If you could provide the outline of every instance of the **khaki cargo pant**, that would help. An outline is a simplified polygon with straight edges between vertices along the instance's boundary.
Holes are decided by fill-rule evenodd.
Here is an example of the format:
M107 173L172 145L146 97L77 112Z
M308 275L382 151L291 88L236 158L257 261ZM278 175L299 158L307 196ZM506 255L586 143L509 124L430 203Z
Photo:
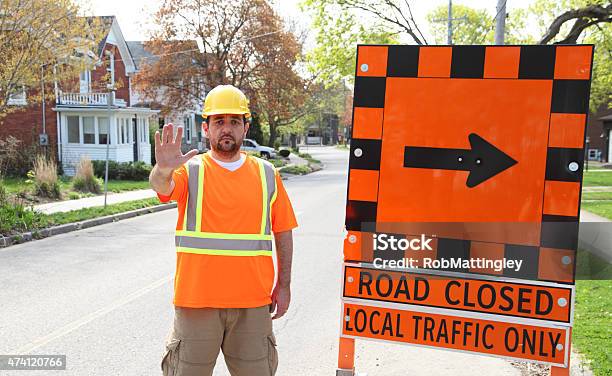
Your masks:
M228 369L232 376L273 376L276 372L278 361L276 342L272 329L272 323L268 305L254 308L195 308L175 307L174 323L166 341L166 350L162 359L161 366L164 376L207 376L212 374L220 350L222 350Z

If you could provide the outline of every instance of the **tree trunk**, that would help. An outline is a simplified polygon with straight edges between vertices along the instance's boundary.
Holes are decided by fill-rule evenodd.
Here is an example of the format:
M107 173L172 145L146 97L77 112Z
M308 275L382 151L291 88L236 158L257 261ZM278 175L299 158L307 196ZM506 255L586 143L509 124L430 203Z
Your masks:
M297 135L292 133L290 136L290 147L293 149L297 149Z
M276 122L272 121L270 121L269 124L269 128L270 132L269 137L268 146L273 147L274 147L274 143L277 137L277 126Z

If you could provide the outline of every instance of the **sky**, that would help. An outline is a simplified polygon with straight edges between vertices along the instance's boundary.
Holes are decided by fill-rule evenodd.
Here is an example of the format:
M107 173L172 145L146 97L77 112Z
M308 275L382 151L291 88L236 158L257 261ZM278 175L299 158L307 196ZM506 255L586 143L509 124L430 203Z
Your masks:
M153 14L163 0L77 0L92 11L87 14L100 16L105 15L115 15L126 40L148 40L148 31L154 27L151 22ZM411 0L410 2L415 20L428 40L433 40L429 31L425 15L438 6L448 4L448 0ZM301 0L274 0L274 6L278 13L287 19L296 21L300 27L308 29L310 25L310 18L299 10L298 4ZM463 4L474 8L487 9L491 15L496 15L496 0L454 0L452 4ZM532 0L507 0L507 11L510 12L514 9L527 7ZM306 50L313 46L314 31L306 44Z

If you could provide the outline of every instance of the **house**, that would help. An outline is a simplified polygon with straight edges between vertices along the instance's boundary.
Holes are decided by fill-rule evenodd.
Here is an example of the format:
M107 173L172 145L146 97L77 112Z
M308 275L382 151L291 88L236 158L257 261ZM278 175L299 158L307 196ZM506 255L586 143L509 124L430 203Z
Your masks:
M103 39L98 42L98 50L90 54L96 62L93 69L82 72L73 82L55 82L55 100L51 103L47 102L44 117L41 104L28 104L26 93L13 101L14 105L24 106L23 111L16 111L7 116L0 127L0 138L4 139L10 135L17 137L26 145L39 144L53 150L66 175L73 175L77 164L83 155L93 160L106 160L107 144L109 160L120 162L141 161L151 164L151 152L149 132L149 125L155 121L158 111L144 106L133 106L131 81L137 69L115 16L100 17L106 29ZM113 92L107 88L108 83L117 88Z
M207 150L206 138L203 135L201 126L203 119L201 115L202 111L202 101L194 101L187 109L181 110L173 109L164 99L164 92L165 88L163 86L158 88L154 99L147 101L144 95L136 90L133 91L132 100L135 106L145 106L161 110L163 109L158 118L159 130L166 124L171 123L176 126L183 127L183 136L181 148L184 153L192 149L198 149L201 153ZM144 69L144 64L154 64L159 61L159 57L150 52L146 47L144 41L128 41L127 44L138 70ZM198 50L198 46L196 41L184 41L167 41L164 43L176 43L174 50L182 50L189 51ZM177 58L189 58L185 55L181 56L178 54ZM201 92L206 92L204 87Z
M588 117L587 129L588 155L589 160L594 160L608 163L612 162L612 108L608 108L609 103L603 103L596 112L591 112Z

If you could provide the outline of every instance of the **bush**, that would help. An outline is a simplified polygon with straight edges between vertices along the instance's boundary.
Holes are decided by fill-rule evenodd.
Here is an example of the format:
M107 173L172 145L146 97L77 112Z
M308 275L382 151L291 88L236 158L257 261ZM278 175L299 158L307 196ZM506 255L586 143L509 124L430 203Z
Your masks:
M38 155L34 162L33 169L26 174L30 180L29 182L34 183L34 194L38 196L58 199L61 196L56 164L53 160L45 158L43 155Z
M127 162L117 163L119 162L109 160L108 171L108 180L147 180L151 171L152 166L146 164L142 161L132 162ZM95 175L103 179L105 174L105 161L96 161L92 161Z
M76 168L76 173L72 181L73 189L78 191L95 193L97 194L101 192L100 184L99 180L95 177L93 165L91 161L88 157L84 156L79 162Z
M0 141L0 176L8 176L21 177L26 176L28 172L32 169L37 156L48 152L45 148L35 144L29 145L23 145L21 141L11 135L5 139Z
M0 204L0 235L9 235L16 231L21 232L30 231L40 227L42 223L42 216L38 213L25 207L20 203L7 203Z
M0 205L2 205L7 202L7 197L8 197L6 189L4 185L3 184L2 180L0 180Z
M286 165L287 163L285 160L281 159L272 159L268 160L273 166L277 168Z
M307 174L311 172L312 171L310 167L306 165L302 165L296 166L298 165L293 165L291 166L284 167L279 170L279 171L285 173L301 175Z

